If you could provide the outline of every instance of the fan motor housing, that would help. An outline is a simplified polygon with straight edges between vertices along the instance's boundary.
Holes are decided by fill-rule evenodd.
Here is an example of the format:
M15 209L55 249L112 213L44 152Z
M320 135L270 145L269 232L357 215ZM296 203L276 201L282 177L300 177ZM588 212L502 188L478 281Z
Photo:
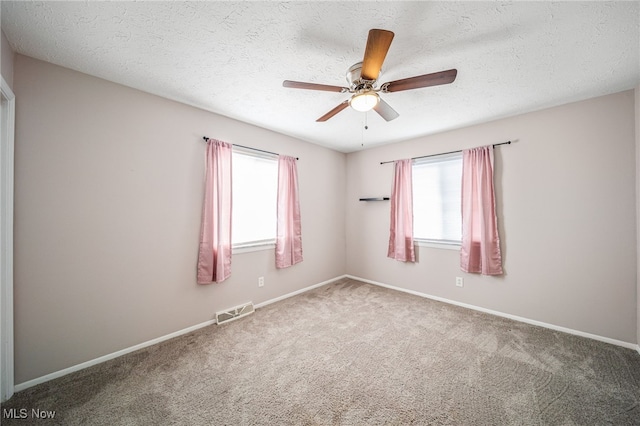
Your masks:
M370 90L374 88L376 80L371 81L367 80L361 80L362 61L350 66L346 74L346 79L349 84L350 89L353 91L366 90ZM381 69L378 78L383 74Z

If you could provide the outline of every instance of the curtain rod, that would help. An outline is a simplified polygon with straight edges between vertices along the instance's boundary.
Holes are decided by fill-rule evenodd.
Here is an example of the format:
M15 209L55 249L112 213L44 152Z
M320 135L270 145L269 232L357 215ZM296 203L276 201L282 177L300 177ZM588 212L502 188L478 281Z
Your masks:
M445 155L450 154L462 152L464 150L456 150L458 151L453 151L444 153L427 155L423 156L415 157L411 158L411 160L430 157ZM506 142L494 144L491 146L495 147L500 145L511 144L511 141L506 141ZM393 162L397 160L392 160L390 161L380 162L380 164L385 164Z
M241 145L237 144L233 144L231 145L236 146L247 149L257 151L274 155L279 156L280 154L269 151L264 150L246 146ZM203 139L207 142L208 142L210 138L203 136ZM297 160L299 160L298 156L294 158Z

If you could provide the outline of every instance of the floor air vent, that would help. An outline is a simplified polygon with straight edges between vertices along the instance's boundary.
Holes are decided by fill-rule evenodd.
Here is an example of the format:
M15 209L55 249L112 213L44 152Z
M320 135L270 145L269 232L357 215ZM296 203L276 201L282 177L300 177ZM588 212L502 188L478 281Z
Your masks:
M217 324L222 324L245 316L250 314L254 312L254 307L252 302L247 303L224 311L216 312L216 320Z

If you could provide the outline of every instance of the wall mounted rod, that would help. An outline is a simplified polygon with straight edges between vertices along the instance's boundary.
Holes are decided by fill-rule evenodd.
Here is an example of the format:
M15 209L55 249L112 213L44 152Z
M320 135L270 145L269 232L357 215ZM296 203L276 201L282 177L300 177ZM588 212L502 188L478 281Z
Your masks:
M269 151L264 150L246 146L241 145L237 144L233 144L231 145L247 149L261 152L273 155L279 156L280 154ZM209 138L205 136L203 136L203 138L207 143L209 140ZM298 156L294 159L299 160Z
M453 151L444 153L434 154L416 157L411 158L411 160L419 159L424 158L438 156L456 153L462 152L464 150L456 150L458 151ZM506 141L506 142L495 144L493 144L493 148L500 145L511 144L511 141ZM387 161L379 163L382 164L392 163L396 160L390 160L392 161Z

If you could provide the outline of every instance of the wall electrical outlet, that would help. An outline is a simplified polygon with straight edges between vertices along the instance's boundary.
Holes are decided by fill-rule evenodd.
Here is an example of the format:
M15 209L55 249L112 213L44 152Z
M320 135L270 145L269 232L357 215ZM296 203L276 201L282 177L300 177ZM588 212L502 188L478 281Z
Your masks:
M456 286L459 287L463 287L464 284L463 279L462 277L456 277Z
M264 277L259 277L258 280L258 287L263 287L264 285Z

